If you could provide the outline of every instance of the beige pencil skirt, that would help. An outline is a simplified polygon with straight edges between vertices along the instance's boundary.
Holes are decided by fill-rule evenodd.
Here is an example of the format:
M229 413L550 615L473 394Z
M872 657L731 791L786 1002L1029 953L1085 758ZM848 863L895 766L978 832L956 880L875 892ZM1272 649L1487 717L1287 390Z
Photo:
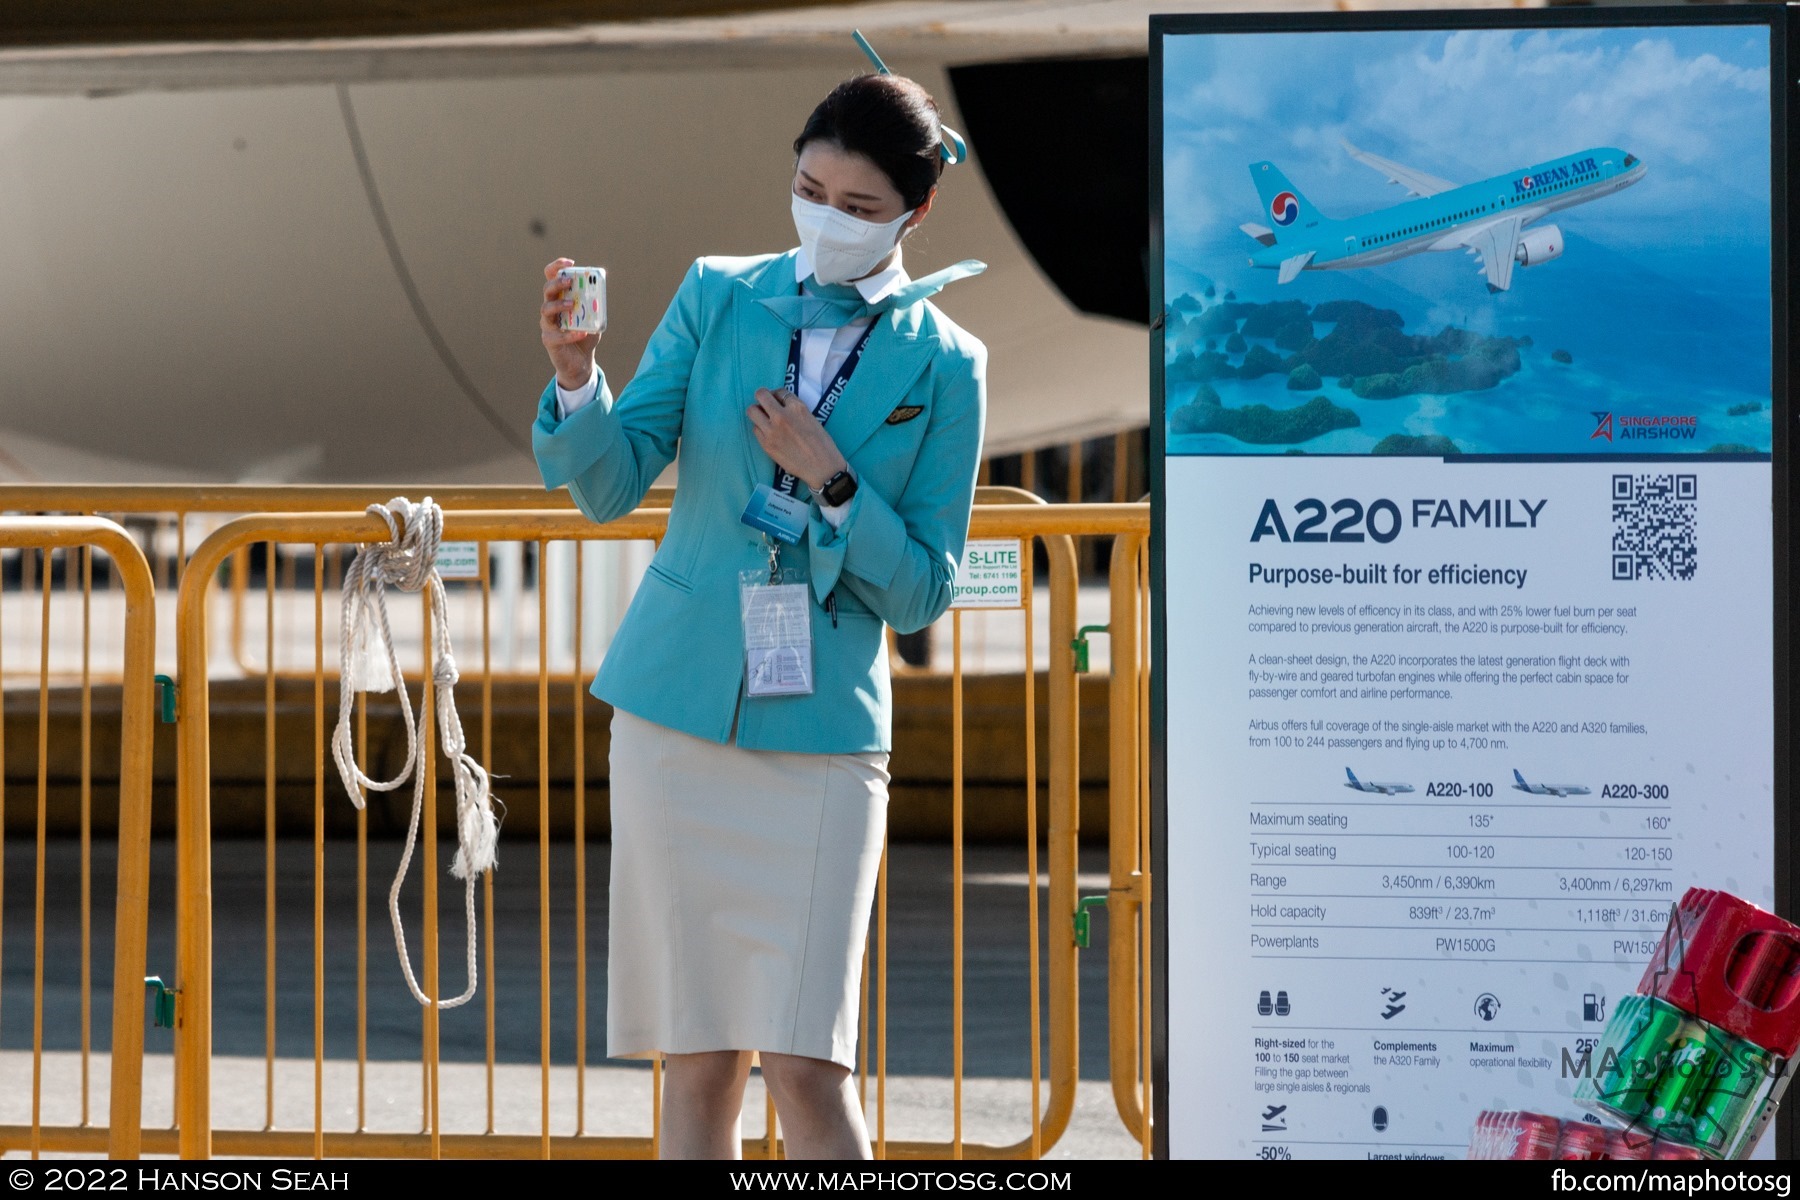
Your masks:
M611 858L607 1025L610 1057L753 1049L823 1059L854 1067L861 964L882 847L889 778L886 752L835 755L756 751L699 739L615 709L611 730Z

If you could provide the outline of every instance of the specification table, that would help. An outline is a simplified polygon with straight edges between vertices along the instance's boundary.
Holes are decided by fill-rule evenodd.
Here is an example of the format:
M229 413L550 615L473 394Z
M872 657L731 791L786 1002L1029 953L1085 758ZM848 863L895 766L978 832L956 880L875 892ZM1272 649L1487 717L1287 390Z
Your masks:
M1431 559L1410 525L1406 550L1247 542L1278 488L1245 484L1241 462L1171 463L1170 507L1226 515L1190 527L1192 562L1245 560L1260 573L1171 569L1168 729L1171 1042L1203 1076L1206 1048L1226 1048L1213 1091L1194 1086L1184 1101L1209 1116L1208 1150L1251 1157L1462 1157L1479 1111L1520 1107L1576 1118L1572 1095L1614 1005L1638 988L1672 906L1690 886L1716 887L1773 905L1772 717L1716 699L1768 689L1769 636L1761 627L1719 626L1723 590L1619 586L1600 559L1566 557L1569 544L1608 544L1605 478L1553 465L1508 467L1508 476L1539 518L1536 528L1437 534L1454 547ZM1487 468L1410 462L1380 465L1381 486L1441 495ZM1369 487L1366 463L1309 465L1306 496L1338 473L1332 495ZM1459 581L1477 554L1502 582L1431 584L1433 562L1466 565L1438 576ZM1755 480L1716 469L1699 484L1709 497Z

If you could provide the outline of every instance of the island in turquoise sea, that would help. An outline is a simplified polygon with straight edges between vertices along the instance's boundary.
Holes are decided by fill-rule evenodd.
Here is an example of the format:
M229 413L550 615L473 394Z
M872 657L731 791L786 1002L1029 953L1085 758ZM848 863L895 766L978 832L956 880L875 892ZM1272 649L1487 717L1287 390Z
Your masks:
M1169 431L1179 434L1218 433L1255 445L1295 445L1334 430L1355 427L1363 423L1355 412L1319 395L1290 410L1261 405L1225 406L1213 382L1225 380L1249 381L1280 372L1291 392L1317 391L1328 378L1361 400L1381 400L1413 395L1445 395L1491 389L1518 371L1532 339L1485 335L1450 325L1431 335L1407 334L1402 314L1355 300L1335 300L1312 306L1302 301L1243 302L1230 299L1209 304L1185 294L1170 305L1165 318L1166 379L1170 385L1194 385L1195 397L1169 412ZM1381 439L1373 454L1456 454L1455 442L1440 435L1395 435ZM1322 337L1315 334L1319 324L1331 326Z

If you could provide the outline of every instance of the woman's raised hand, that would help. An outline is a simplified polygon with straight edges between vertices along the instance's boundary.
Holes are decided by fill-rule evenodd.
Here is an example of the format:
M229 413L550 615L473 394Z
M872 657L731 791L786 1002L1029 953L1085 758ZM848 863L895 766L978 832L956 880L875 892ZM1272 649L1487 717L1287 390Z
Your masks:
M561 316L573 309L575 302L570 296L572 281L557 274L561 269L576 265L573 259L559 258L545 266L544 300L540 312L540 336L556 375L558 384L565 390L574 391L586 386L594 372L594 354L600 338L600 334L566 330L560 327Z
M766 388L757 390L746 414L758 443L776 464L815 491L834 474L847 468L848 464L829 433L800 399L785 389L774 391Z

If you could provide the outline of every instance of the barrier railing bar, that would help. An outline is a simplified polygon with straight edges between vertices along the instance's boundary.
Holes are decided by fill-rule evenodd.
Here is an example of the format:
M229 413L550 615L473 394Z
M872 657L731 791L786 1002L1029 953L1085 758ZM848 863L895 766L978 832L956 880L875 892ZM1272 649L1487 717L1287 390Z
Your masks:
M325 726L323 629L324 625L322 545L315 545L313 577L314 618L313 757L314 770L313 911L313 929L314 1159L323 1159L324 1069L324 899L325 889L324 868Z
M1042 1062L1040 914L1038 887L1037 746L1036 732L1035 595L1031 574L1034 555L1022 552L1022 588L1024 596L1025 694L1025 783L1028 922L1028 951L1031 1117L1030 1149L1032 1159L1041 1159L1043 1151L1041 1097Z
M84 545L81 549L82 624L81 708L80 715L80 811L81 993L80 1125L91 1124L90 1087L92 1008L91 918L92 852L92 689L91 662L92 616L92 548ZM69 590L74 591L72 571Z
M4 737L0 735L0 946L4 946L6 820L6 782ZM4 621L0 619L0 678L4 673ZM5 688L0 686L0 730L4 730ZM4 579L0 576L0 618L4 612ZM4 988L0 986L0 1001L4 1001ZM0 518L0 531L4 530L4 518ZM0 1004L0 1015L3 1015L3 1004ZM0 539L0 545L8 544ZM23 563L20 571L23 578Z
M959 608L952 613L953 667L952 674L952 943L952 1090L953 1124L951 1154L953 1161L963 1157L964 998L965 994L964 935L964 788L963 784L964 730L962 657L962 612Z
M148 533L158 587L159 590L165 590L172 586L178 577L178 571L174 570L171 560L163 549L164 539L163 535L171 522L168 513L159 514L155 527Z
M51 638L50 621L52 590L52 550L47 547L42 550L42 569L40 642L39 713L37 747L37 816L36 839L34 991L31 1158L37 1160L41 1153L42 1056L43 1052L46 884L49 682L49 667Z
M326 1158L424 1158L429 1156L430 1138L424 1133L360 1133L345 1130L326 1132L325 1149ZM305 1158L311 1155L313 1139L311 1130L222 1130L212 1133L213 1144L220 1156ZM537 1157L539 1134L446 1133L442 1139L443 1158L455 1160ZM552 1158L591 1161L651 1158L654 1139L630 1135L602 1138L559 1135L551 1139ZM44 1149L48 1153L105 1153L109 1130L97 1127L46 1128ZM889 1141L887 1158L894 1160L943 1160L947 1150L947 1142ZM179 1130L144 1130L140 1152L150 1155L178 1154ZM1008 1148L970 1142L965 1145L965 1158L972 1161L1001 1161L1019 1157L1002 1151ZM20 1145L29 1137L28 1125L0 1125L0 1145Z
M1051 579L1049 644L1049 744L1067 749L1050 757L1048 853L1050 878L1048 892L1050 978L1064 983L1050 989L1051 1063L1050 1099L1044 1122L1043 1146L1046 1150L1061 1137L1072 1114L1079 1074L1078 1049L1079 984L1073 918L1077 905L1076 884L1079 842L1079 717L1073 639L1077 625L1077 560L1071 535L1066 531L1043 538ZM1065 517L1054 505L1049 515ZM1102 509L1110 506L1079 506L1085 509ZM971 532L980 526L972 517Z
M652 1058L652 1135L650 1141L650 1157L660 1159L661 1105L663 1086L663 1061L660 1054Z
M487 985L484 990L486 1115L485 1132L492 1135L495 1130L496 996L498 982L495 971L494 944L495 932L493 876L490 871L483 876L483 968ZM482 699L481 706L482 764L492 763L493 699L493 680L491 646L491 580L489 543L481 540L478 544L478 563L481 598L482 658Z
M1145 863L1139 859L1139 690L1138 559L1144 538L1137 534L1120 534L1113 541L1110 569L1109 790L1108 998L1109 1068L1115 1105L1130 1135L1143 1140L1143 1111L1138 1102L1139 978L1137 923L1141 915Z
M264 673L265 863L265 1129L275 1129L275 1090L277 959L276 729L277 713L274 671ZM275 662L276 547L272 541L265 544L265 663Z
M357 1107L356 1128L359 1132L367 1129L367 1078L368 892L368 816L366 804L367 791L358 783L358 790L365 803L356 812L357 834L357 968ZM357 727L356 731L357 767L361 773L367 773L367 694L360 692L356 698Z
M585 1091L587 1060L587 996L585 830L586 781L584 746L585 719L582 653L584 596L583 543L574 542L573 667L572 678L575 887L576 992L575 997L576 1083L577 1100L575 1134L585 1134Z
M1142 542L1139 555L1139 595L1138 728L1138 838L1139 869L1144 873L1139 922L1139 981L1140 985L1139 1040L1139 1066L1142 1157L1147 1160L1153 1156L1151 1039L1153 982L1151 964L1153 882L1151 873L1150 746L1150 673L1151 669L1149 567L1148 542Z
M369 503L383 503L401 489L393 485L117 485L0 483L0 512L27 510L42 512L92 511L119 514L166 513L179 508L183 515L199 512L240 514L254 512L311 513L361 513ZM530 509L552 511L574 511L575 505L566 490L546 491L541 486L471 485L429 488L429 495L445 511ZM652 489L644 504L664 508L673 489Z
M536 565L538 613L539 835L538 879L540 927L539 949L540 1031L540 1158L549 1159L551 1154L550 1101L551 1079L551 1047L549 839L549 706L547 542L541 536L536 542Z

